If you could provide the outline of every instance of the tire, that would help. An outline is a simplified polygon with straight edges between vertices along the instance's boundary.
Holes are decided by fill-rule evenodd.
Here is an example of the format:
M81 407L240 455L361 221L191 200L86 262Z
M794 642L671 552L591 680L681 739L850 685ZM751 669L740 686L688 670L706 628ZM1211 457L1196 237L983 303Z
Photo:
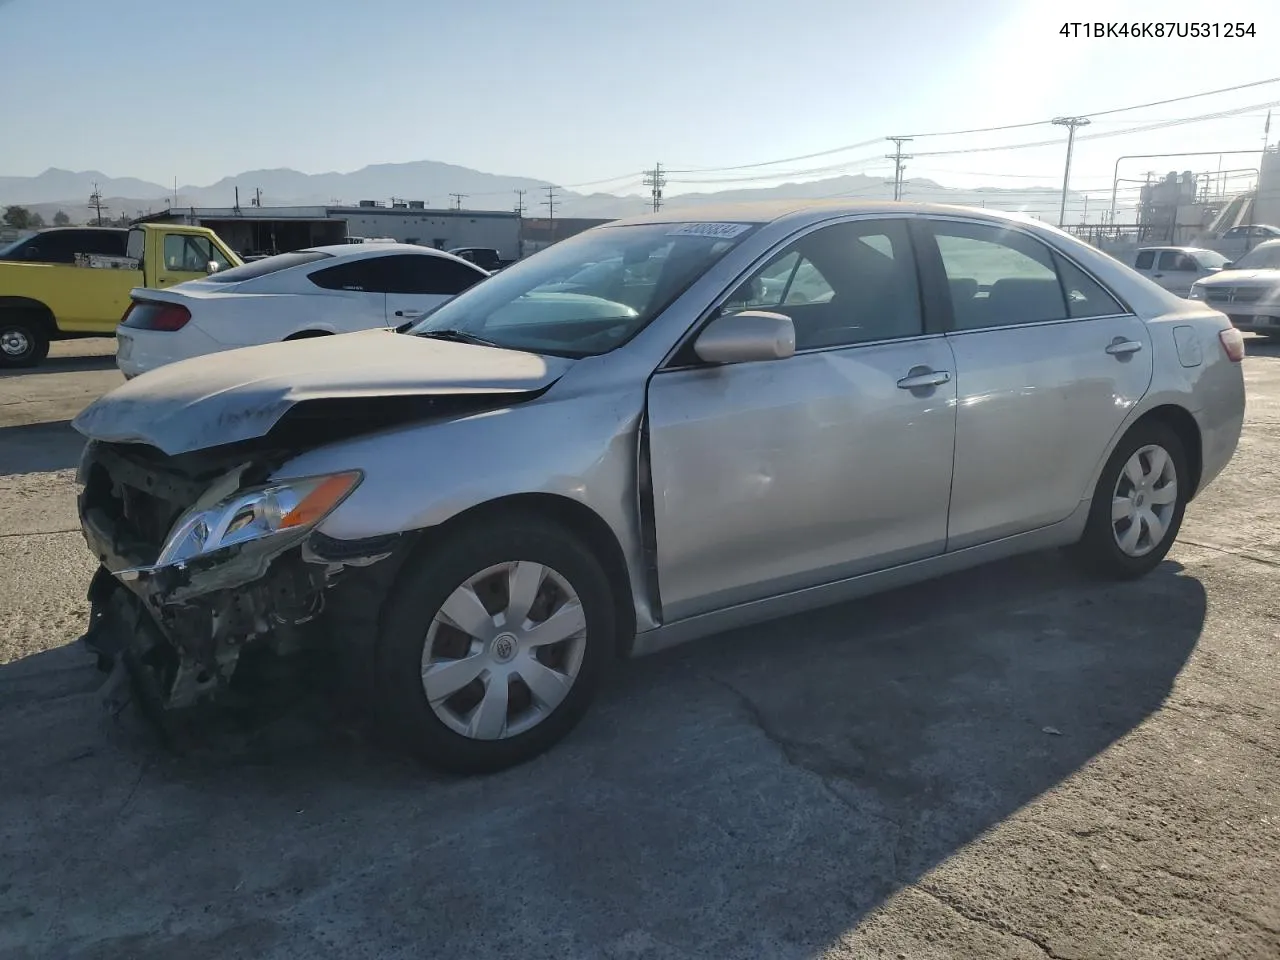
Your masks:
M585 713L615 648L616 623L611 585L592 551L563 527L535 516L511 513L470 524L451 533L408 562L383 609L375 657L375 709L387 733L427 763L452 772L468 774L492 772L530 760L565 737ZM496 613L510 601L512 580L536 574L539 566L544 572L525 581L541 584L525 623L547 622L563 608L564 623L585 625L561 642L534 646L534 629L512 628L509 632L496 622ZM470 596L484 598L485 610L472 606L471 635L443 620L446 603L455 616L466 619L467 605L455 593L485 571ZM427 684L434 684L434 704L428 701ZM540 700L533 693L534 685L547 696ZM464 664L449 674L441 668ZM578 597L577 613L568 598Z
M0 314L0 369L33 368L47 357L50 347L50 341L43 317L37 313L10 311Z
M1106 463L1096 487L1083 537L1070 551L1081 567L1089 574L1108 579L1125 580L1138 578L1150 572L1163 560L1175 540L1183 518L1190 484L1185 448L1178 434L1168 424L1153 420L1135 425L1122 439ZM1135 456L1145 487L1135 488L1126 468ZM1113 519L1113 511L1125 509L1120 500L1129 500L1129 515ZM1152 518L1162 527L1158 540L1152 542ZM1163 500L1168 495L1170 470L1173 484L1172 501ZM1160 450L1168 458L1162 467L1158 460ZM1129 536L1135 523L1140 524L1136 537ZM1127 551L1122 544L1133 544Z

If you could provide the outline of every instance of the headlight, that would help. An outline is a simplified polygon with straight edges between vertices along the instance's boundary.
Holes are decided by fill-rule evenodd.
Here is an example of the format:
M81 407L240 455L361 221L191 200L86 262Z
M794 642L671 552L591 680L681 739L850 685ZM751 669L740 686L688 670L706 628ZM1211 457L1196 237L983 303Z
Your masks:
M163 548L156 564L160 566L184 562L219 549L288 533L301 534L318 524L352 492L363 478L359 470L325 476L283 481L239 493L210 507L192 510L180 517Z
M1205 290L1203 286L1199 284L1193 284L1188 295L1188 299L1197 300L1205 300Z

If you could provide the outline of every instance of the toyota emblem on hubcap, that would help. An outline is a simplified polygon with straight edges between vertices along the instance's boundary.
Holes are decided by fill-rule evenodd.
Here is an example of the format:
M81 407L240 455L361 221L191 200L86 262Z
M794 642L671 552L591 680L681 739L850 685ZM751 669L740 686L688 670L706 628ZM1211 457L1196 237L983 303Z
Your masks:
M492 655L499 662L507 662L513 658L517 649L516 639L512 634L502 633L493 640Z

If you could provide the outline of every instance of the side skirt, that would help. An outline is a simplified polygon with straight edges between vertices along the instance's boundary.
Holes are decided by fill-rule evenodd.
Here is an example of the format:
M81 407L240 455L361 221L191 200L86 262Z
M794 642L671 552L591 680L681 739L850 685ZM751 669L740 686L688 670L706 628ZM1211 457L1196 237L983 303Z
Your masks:
M1068 518L1052 525L961 550L841 580L686 618L637 634L631 656L643 656L709 635L773 619L789 616L923 581L1020 554L1072 544L1082 537L1091 502L1084 499Z

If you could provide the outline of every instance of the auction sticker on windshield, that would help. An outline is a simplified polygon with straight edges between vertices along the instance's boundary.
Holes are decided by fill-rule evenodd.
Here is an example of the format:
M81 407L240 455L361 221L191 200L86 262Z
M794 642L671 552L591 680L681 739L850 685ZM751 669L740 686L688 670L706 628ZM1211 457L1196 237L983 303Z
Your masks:
M749 229L751 224L733 223L686 223L667 232L667 236L698 236L722 239L733 239Z

